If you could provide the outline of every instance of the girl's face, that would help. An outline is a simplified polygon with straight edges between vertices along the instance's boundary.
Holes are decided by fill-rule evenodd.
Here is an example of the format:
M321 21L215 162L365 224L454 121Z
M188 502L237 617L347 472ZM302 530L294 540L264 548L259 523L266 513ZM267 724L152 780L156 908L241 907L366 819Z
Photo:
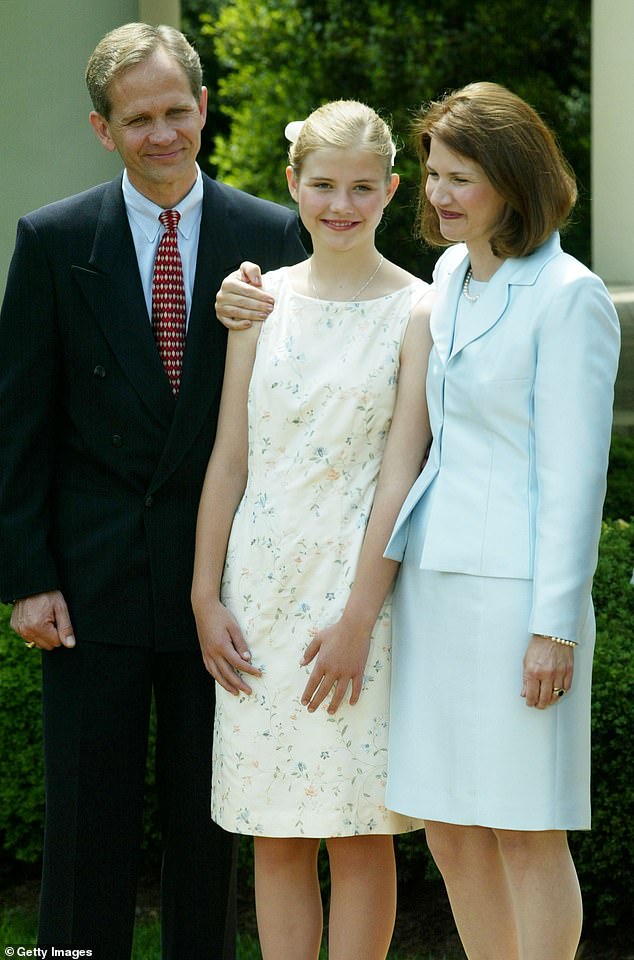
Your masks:
M481 246L490 253L490 239L505 210L505 201L492 185L480 165L474 161L454 153L438 138L432 137L427 165L428 175L425 188L426 196L438 214L440 230L444 238L453 242L465 241L470 248Z
M292 167L288 167L286 172L290 194L298 204L300 216L315 245L324 243L336 250L349 250L364 242L374 243L374 235L384 210L397 188L399 180L397 173L385 178L385 160L368 151L357 148L337 148L325 147L316 149L306 156L299 177L295 177Z

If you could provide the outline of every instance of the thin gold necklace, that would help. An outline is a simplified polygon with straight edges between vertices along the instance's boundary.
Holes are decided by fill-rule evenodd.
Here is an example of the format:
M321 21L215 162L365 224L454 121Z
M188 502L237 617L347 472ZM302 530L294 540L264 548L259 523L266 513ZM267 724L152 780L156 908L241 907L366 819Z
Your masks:
M353 296L349 298L349 301L356 301L377 275L384 261L384 256L380 254L380 258L377 266L366 280ZM311 286L315 296L318 299L323 299L318 293L314 279L312 269L312 257L309 261L309 277Z

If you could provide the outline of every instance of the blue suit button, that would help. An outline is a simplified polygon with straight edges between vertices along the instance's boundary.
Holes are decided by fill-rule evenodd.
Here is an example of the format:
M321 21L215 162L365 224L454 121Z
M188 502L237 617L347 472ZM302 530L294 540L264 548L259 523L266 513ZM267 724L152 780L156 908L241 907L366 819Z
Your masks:
M149 494L145 499L144 503L146 507L151 507L153 504L153 497Z
M111 438L111 443L115 448L119 448L123 446L124 442L123 438L119 435L113 435Z
M97 377L102 379L106 377L106 372L105 368L101 365L94 366L93 373L93 377Z

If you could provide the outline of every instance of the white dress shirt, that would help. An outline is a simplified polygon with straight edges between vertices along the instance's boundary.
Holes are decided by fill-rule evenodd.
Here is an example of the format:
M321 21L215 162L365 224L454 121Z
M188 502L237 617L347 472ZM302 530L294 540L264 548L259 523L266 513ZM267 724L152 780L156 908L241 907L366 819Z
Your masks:
M155 256L161 238L165 230L159 219L159 215L164 209L140 193L130 182L127 171L124 171L122 185L124 201L134 243L149 319L152 315L152 284ZM188 320L190 311L195 276L203 197L203 186L201 172L197 165L197 178L189 193L173 208L180 213L178 228L178 245L182 262Z

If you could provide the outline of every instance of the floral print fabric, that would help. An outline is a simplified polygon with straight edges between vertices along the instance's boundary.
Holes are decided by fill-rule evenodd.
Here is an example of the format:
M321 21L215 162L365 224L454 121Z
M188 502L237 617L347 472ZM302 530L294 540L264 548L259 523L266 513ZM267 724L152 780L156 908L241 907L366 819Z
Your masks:
M247 486L233 523L223 580L222 599L238 620L262 678L248 678L254 693L235 697L218 686L214 741L212 816L225 830L252 835L326 837L402 832L420 824L386 810L383 800L386 781L391 638L390 607L386 602L374 630L360 700L353 708L346 699L335 715L329 717L323 704L313 715L299 701L313 665L303 668L298 665L314 631L338 620L354 579L395 402L400 350L412 307L427 289L420 281L378 300L351 302L320 301L294 293L283 269L266 275L264 285L276 298L276 308L261 330L249 393L249 466Z

